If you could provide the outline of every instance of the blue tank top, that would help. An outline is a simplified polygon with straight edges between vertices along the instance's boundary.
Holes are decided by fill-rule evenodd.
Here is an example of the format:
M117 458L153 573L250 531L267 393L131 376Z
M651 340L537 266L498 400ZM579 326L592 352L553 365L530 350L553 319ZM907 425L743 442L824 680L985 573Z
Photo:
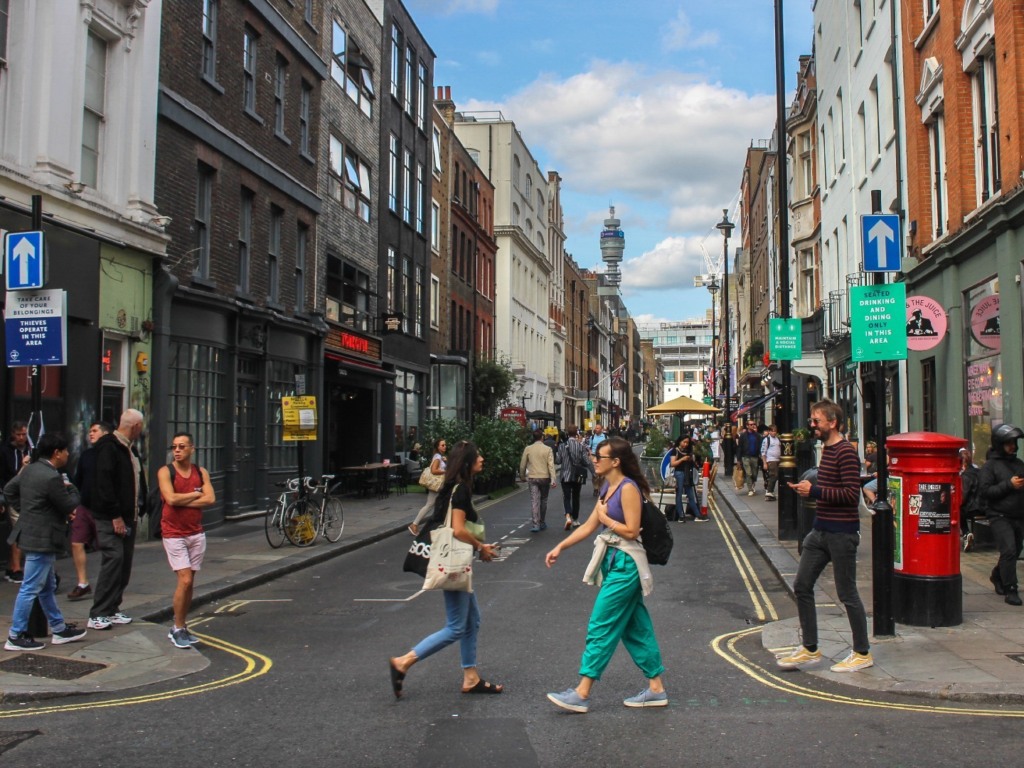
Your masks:
M625 484L629 484L639 489L636 483L632 480L628 478L624 478L610 498L605 499L608 507L607 514L615 521L625 525L624 511L622 507L621 498L621 490ZM609 484L605 482L602 488L601 493L602 497L606 494L609 488Z

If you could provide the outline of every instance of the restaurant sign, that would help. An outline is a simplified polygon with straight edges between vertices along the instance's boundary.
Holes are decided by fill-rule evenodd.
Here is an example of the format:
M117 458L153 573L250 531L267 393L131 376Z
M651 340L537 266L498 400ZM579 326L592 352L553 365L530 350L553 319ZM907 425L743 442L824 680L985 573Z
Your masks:
M377 363L381 362L382 357L381 340L349 330L331 327L328 332L324 342L325 348L330 351L364 359Z

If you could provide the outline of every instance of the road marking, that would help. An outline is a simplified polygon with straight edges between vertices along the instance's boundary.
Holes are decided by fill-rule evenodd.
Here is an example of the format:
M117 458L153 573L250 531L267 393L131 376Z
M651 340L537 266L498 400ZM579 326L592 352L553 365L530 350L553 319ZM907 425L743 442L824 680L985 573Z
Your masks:
M738 569L756 612L759 621L771 620L776 621L779 617L764 587L731 528L727 525L714 497L709 497L709 503L711 515L720 531L732 558Z
M292 602L291 598L284 598L282 599L254 599L234 600L228 602L216 609L215 613L230 613L249 604L256 603Z
M15 710L0 710L0 720L21 717L127 706L164 701L197 695L247 682L267 674L273 665L271 658L257 652L208 635L196 633L206 646L239 658L244 662L244 668L239 672L220 679L173 691L128 697L103 701L45 706L26 707Z
M405 598L354 598L353 602L410 602L426 592L426 590L419 590L419 591Z

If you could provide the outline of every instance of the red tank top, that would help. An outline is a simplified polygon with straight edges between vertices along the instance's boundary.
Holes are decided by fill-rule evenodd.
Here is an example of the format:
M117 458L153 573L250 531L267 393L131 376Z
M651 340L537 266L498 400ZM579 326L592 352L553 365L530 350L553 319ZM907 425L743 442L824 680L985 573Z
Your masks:
M165 538L181 538L198 534L203 532L202 519L202 509L183 506L171 506L165 502L162 509L161 528L161 535ZM181 494L191 493L196 490L201 490L203 484L201 471L199 466L192 464L190 476L184 476L176 470L172 483L175 492Z

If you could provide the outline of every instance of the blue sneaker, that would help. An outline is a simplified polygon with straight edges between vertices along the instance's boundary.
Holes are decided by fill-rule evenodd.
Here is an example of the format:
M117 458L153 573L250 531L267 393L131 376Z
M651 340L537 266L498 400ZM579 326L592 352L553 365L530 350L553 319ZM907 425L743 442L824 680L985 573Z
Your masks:
M627 707L635 708L656 707L664 707L668 705L668 699L667 692L663 691L659 693L652 692L650 688L647 688L635 696L623 700L623 704Z
M589 708L589 700L581 697L575 689L571 688L561 693L548 693L547 698L558 707L576 713L587 713Z
M530 528L530 532L534 533L539 532L542 530L539 526L534 526Z

